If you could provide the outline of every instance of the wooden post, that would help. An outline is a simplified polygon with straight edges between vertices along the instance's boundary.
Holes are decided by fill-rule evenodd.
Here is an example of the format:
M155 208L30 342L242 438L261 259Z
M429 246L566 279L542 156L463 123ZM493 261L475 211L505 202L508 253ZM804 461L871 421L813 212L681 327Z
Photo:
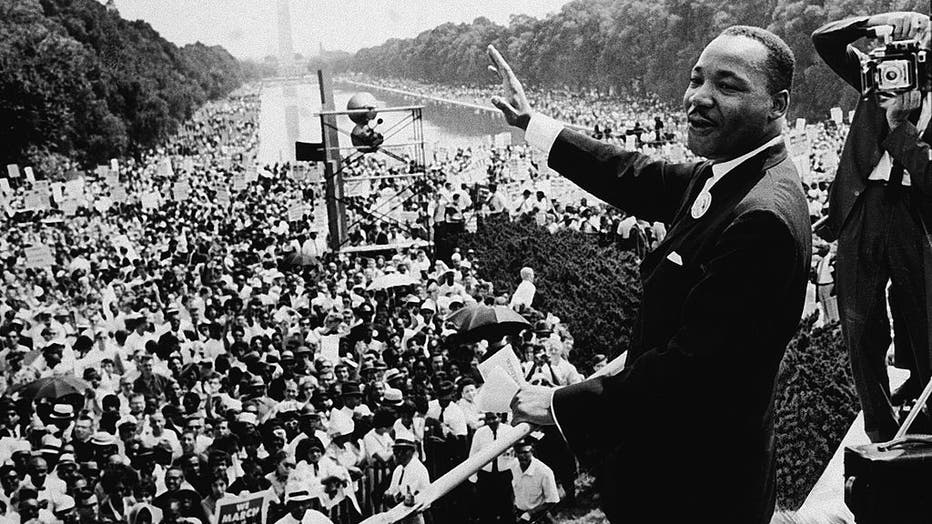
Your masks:
M329 245L331 250L336 252L345 241L347 236L346 216L344 199L344 189L342 173L342 160L339 148L339 135L337 127L337 119L335 115L321 115L322 133L321 133L325 157L325 198L327 207L329 228ZM329 71L322 69L317 71L323 111L335 111L332 81Z

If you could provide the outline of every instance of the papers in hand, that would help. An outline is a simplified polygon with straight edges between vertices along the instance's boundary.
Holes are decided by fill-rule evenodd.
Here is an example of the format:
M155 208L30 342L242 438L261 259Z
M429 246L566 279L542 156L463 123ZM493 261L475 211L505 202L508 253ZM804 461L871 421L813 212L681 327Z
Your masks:
M511 346L507 345L477 366L484 382L478 393L476 399L477 406L481 411L501 413L509 411L511 401L525 382L520 363Z

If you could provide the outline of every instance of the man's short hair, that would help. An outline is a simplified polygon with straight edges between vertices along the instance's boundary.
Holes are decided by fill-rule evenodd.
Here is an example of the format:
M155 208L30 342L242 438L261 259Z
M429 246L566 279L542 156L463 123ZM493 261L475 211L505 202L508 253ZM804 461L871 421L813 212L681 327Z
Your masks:
M789 46L777 35L763 28L741 25L736 25L725 29L719 36L741 36L757 41L766 47L768 53L765 65L765 71L768 81L768 91L772 94L784 90L791 91L795 63L795 57Z

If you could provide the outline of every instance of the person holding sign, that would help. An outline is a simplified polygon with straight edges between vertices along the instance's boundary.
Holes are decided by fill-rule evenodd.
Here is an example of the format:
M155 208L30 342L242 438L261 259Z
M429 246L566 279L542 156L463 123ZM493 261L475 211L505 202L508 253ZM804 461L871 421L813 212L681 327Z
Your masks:
M666 162L595 140L531 110L522 86L496 48L488 46L493 70L501 77L503 96L491 99L510 125L524 129L527 142L548 152L548 165L592 194L640 218L671 224L668 236L642 261L643 294L625 370L611 377L599 377L557 389L524 384L511 402L515 421L545 426L556 425L578 458L596 460L603 508L610 522L680 523L706 520L718 523L769 523L775 506L774 403L777 375L786 345L796 331L803 308L811 256L811 231L806 197L781 135L795 64L791 49L777 36L761 28L737 26L726 29L705 47L692 70L683 101L688 123L688 147L707 161L688 163Z
M932 187L930 148L932 141L932 94L914 90L903 93L873 92L858 103L830 191L828 217L815 233L827 241L838 241L835 271L839 317L852 365L853 376L864 415L865 430L873 443L891 439L899 428L897 405L916 398L932 375L932 341L928 314L932 308L932 251L928 238L932 208L927 204ZM924 50L929 48L929 17L918 13L887 13L846 19L827 24L813 33L812 40L823 61L855 89L861 92L861 53L853 44L879 27L892 26L894 40L921 39ZM885 357L891 341L887 305L887 284L896 345L894 366L910 370L910 377L896 393L890 394ZM921 414L920 424L929 423Z

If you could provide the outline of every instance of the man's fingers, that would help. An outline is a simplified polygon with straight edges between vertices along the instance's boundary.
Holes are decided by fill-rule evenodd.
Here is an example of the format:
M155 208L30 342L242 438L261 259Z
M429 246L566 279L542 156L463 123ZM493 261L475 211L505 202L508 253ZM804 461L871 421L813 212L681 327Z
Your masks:
M493 97L491 101L493 105L504 113L506 117L511 118L517 118L517 110L508 103L498 97Z

